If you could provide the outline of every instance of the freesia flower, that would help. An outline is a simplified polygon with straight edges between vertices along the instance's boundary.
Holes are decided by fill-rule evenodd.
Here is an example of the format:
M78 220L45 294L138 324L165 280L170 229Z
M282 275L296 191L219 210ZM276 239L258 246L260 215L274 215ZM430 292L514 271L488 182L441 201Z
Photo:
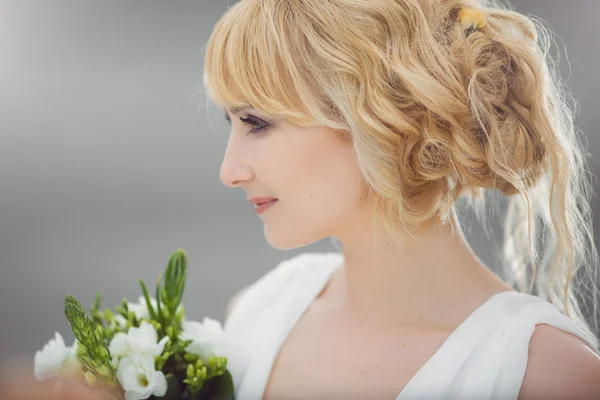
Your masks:
M149 320L151 319L147 303L144 296L140 296L137 303L128 303L128 309L134 312L138 320ZM156 312L157 308L157 302L155 298L149 297L152 307Z
M125 392L125 400L141 400L146 399L153 395L159 397L165 396L167 389L167 381L162 371L155 371L154 357L147 354L134 354L121 360L116 374L118 380Z
M109 351L113 359L113 363L119 358L126 357L135 354L149 355L153 357L157 356L161 354L167 341L169 340L169 336L165 336L158 342L158 335L153 325L146 322L142 322L139 327L131 327L127 333L120 332L115 334L109 345Z
M187 352L199 356L204 362L208 362L208 358L212 355L217 355L224 350L224 332L221 323L217 320L205 317L202 323L195 321L183 321L182 326L182 332L180 336L181 340L194 340L186 349Z
M55 337L45 344L43 348L35 353L34 362L34 371L35 375L38 380L51 379L49 378L72 376L81 370L81 364L77 356L77 340L75 340L72 346L67 347L60 333L55 332Z
M127 319L125 319L122 315L118 314L114 315L114 316L110 325L111 328L115 330L125 330L127 327Z
M149 321L151 320L151 316L144 296L143 295L138 298L138 302L128 302L128 309L134 313L136 317L139 321L144 320ZM150 302L154 311L158 313L157 300L153 297L149 296ZM176 311L181 312L183 308L183 305L179 305ZM124 318L119 322L124 322Z

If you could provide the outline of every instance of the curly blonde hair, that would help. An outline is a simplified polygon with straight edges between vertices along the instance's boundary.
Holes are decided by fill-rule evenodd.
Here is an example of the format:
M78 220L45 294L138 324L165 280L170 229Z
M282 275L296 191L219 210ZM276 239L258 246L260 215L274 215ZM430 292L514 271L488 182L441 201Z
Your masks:
M560 83L557 66L549 54L553 31L540 21L511 10L510 6L496 1L439 0L243 0L230 7L215 26L205 50L204 85L210 99L221 108L250 106L269 116L280 116L301 127L326 126L351 137L374 207L374 214L391 239L397 236L397 221L409 230L436 217L448 222L458 199L464 199L482 216L486 208L485 193L494 188L507 198L503 268L512 285L548 300L581 325L595 343L598 255L593 238L589 200L592 188L587 178L584 148L578 140L570 100ZM466 33L456 17L463 7L471 7L488 21L481 29ZM585 318L580 297L587 288L591 296L593 329ZM541 260L538 251L541 245L545 248Z

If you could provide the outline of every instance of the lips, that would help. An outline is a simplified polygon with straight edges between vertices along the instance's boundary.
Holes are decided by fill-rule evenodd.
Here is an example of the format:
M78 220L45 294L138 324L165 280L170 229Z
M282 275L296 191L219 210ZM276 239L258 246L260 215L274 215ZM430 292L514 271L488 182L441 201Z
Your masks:
M254 205L254 209L259 216L261 214L271 207L272 205L276 204L278 200L276 199L272 199L272 200L265 202L259 203L261 202L259 202Z
M272 202L278 199L274 198L268 197L255 197L253 198L249 198L248 200L253 204L258 206L264 204Z

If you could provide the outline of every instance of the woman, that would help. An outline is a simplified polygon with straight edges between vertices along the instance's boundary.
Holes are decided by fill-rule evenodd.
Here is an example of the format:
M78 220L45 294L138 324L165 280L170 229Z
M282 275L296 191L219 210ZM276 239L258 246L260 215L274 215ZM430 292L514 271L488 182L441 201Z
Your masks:
M232 128L220 173L224 185L244 189L263 221L266 240L277 249L294 249L331 236L342 244L342 253L305 253L282 262L232 299L225 323L229 362L239 399L509 399L600 398L600 361L595 334L576 300L594 280L598 258L593 241L583 148L578 145L572 115L547 56L548 31L516 12L467 0L242 0L227 10L213 30L206 51L204 83L211 99L225 111ZM481 213L494 188L506 198L505 278L495 275L477 257L462 235L455 208L457 201L465 201Z
M211 98L224 109L232 127L221 170L223 184L244 189L263 221L266 240L277 249L297 248L330 236L342 243L342 253L305 253L284 261L232 299L225 323L229 360L238 399L600 399L600 362L595 335L576 300L593 278L599 260L593 242L583 148L577 142L571 114L545 56L547 31L518 13L465 0L243 0L229 9L213 31L206 52L205 83ZM496 276L477 258L462 234L454 205L465 200L483 210L488 189L496 189L507 197L505 277ZM2 399L59 398L94 398L84 386L68 385L59 393L47 382L21 386L6 382L0 393ZM542 227L543 248L527 237L536 237ZM576 272L584 285L575 285Z

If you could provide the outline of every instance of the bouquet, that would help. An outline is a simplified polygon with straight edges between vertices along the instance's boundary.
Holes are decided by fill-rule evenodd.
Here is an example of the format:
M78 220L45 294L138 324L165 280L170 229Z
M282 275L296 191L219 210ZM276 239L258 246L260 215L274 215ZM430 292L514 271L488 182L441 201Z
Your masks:
M139 280L142 293L136 304L124 298L121 305L116 305L114 313L110 308L100 309L101 295L97 294L89 316L74 296L65 296L64 312L75 336L74 344L68 347L59 333L34 355L35 375L38 380L53 378L76 379L95 387L110 398L131 400L152 399L227 400L234 399L232 378L227 368L227 358L222 355L224 350L224 335L220 322L206 317L200 322L186 320L181 302L187 274L187 255L181 248L171 255L163 277L159 276L154 298L150 296L143 281Z

